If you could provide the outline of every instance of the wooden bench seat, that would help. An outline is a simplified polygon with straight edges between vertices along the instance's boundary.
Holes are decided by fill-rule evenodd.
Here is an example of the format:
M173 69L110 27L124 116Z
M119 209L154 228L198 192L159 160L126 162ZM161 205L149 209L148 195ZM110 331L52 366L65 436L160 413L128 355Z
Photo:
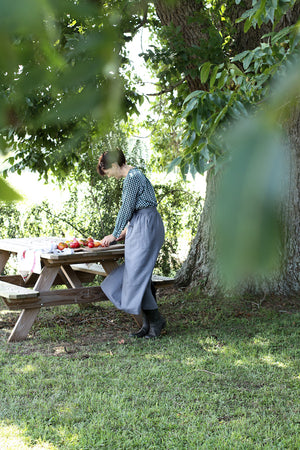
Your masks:
M71 265L72 269L76 271L86 272L89 273L97 275L105 276L107 275L104 269L101 264L92 263L90 264L77 264ZM174 278L167 277L153 274L152 279L153 284L157 288L170 286L174 284Z
M174 278L157 275L153 274L152 277L152 281L155 287L157 288L161 287L165 287L172 286L174 283Z
M83 264L75 264L71 265L71 267L73 270L82 272L89 273L96 275L106 276L107 275L104 269L101 264L93 263L85 263Z
M10 301L12 300L27 299L31 299L35 298L39 296L39 292L32 289L20 286L15 285L7 282L1 281L0 282L0 297L2 297Z

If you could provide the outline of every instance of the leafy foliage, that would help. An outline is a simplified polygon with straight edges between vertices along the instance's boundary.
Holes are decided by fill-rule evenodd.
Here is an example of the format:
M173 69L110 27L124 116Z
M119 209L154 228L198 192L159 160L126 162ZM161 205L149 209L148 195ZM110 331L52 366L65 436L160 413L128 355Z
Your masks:
M226 144L224 140L224 131L244 117L248 116L256 107L257 103L261 101L269 94L275 80L289 70L292 63L298 58L300 37L297 25L293 25L278 32L273 32L264 36L269 42L262 42L260 46L252 50L245 51L233 57L225 64L213 65L208 61L200 67L200 76L203 83L209 83L209 91L195 91L186 98L183 104L184 108L180 121L183 121L182 143L183 151L180 156L173 164L179 165L183 176L189 172L193 173L198 172L202 173L213 166L218 170L219 164L223 162L217 158L224 155Z
M125 31L133 33L142 12L141 7L122 15L117 11L123 2L105 4L89 1L52 0L46 4L37 0L31 0L29 5L17 0L17 4L0 3L0 21L2 36L0 47L0 93L1 97L0 116L1 148L3 152L8 148L15 151L10 157L11 170L20 172L25 168L38 172L47 180L49 170L59 177L66 176L74 164L78 162L81 153L86 152L92 141L107 131L115 117L123 117L132 110L136 111L136 105L140 97L126 85L126 81L119 74L119 65L127 59L120 50L125 43Z
M159 137L153 140L153 144L157 149L157 154L162 153L161 161L172 170L178 165L184 178L188 172L194 174L198 172L203 173L213 167L217 170L222 163L226 146L223 136L224 131L240 119L262 107L264 99L269 95L270 89L278 77L288 70L299 54L299 30L297 24L284 27L278 25L285 13L291 10L295 2L252 1L252 8L246 11L246 6L238 1L225 4L218 1L203 5L201 11L195 12L191 23L197 23L203 36L212 36L210 29L218 30L220 42L213 42L210 54L203 50L199 51L184 35L185 30L178 27L175 31L173 25L155 28L156 45L145 55L145 59L158 78L163 99L159 98L153 106L154 113L160 111L159 121L169 123L173 116L172 129L176 134L176 140L182 145L170 146L168 150ZM250 28L268 24L270 32L266 34L261 33L261 40L255 49L249 41L248 49L238 52L239 46L237 41L240 37L239 23L246 20L244 32L251 32ZM194 85L198 84L198 88L194 88L192 93L186 93L189 75L194 79ZM156 135L156 122L148 124ZM187 48L183 58L182 49L184 44ZM235 14L234 9L241 12ZM182 83L178 85L180 78Z
M252 27L256 28L256 26L261 27L262 23L267 23L270 21L273 23L279 22L283 15L295 4L296 0L287 1L273 0L257 0L252 2L252 8L245 11L237 21L237 23L245 21L244 28L245 33ZM241 0L236 0L236 4L240 4Z

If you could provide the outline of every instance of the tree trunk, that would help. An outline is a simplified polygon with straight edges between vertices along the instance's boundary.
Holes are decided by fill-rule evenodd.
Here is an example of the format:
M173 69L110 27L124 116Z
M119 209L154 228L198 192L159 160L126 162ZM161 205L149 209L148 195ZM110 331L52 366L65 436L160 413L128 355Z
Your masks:
M192 287L199 286L207 292L216 293L220 287L216 276L213 275L214 261L214 251L215 247L213 233L212 218L211 214L212 208L215 202L216 190L216 178L212 172L208 172L206 179L206 193L204 205L199 224L196 236L192 242L188 256L176 276L176 284L183 286L188 286Z
M290 161L290 170L288 183L289 189L289 195L287 203L283 206L283 212L285 227L282 258L282 265L280 273L267 278L253 279L239 287L239 293L259 296L268 295L277 295L290 296L299 294L300 288L300 108L291 113L288 129L290 155L286 155ZM193 241L187 258L176 276L176 283L180 286L187 286L191 287L200 286L207 295L217 295L224 291L216 270L215 249L211 213L217 191L217 178L210 174L207 178L207 185L206 198L197 233Z
M286 227L286 239L284 247L283 266L280 275L261 280L253 280L239 289L259 295L271 293L288 295L299 292L300 277L300 264L299 260L300 248L300 197L300 114L298 109L291 116L288 132L290 138L291 150L290 192L289 201L286 207L286 216L288 220ZM217 178L210 172L207 177L206 198L197 233L191 245L188 256L176 277L177 284L183 286L201 286L207 294L214 295L220 292L221 286L215 268L215 244L214 240L211 213L217 191ZM157 14L164 26L174 25L180 28L185 47L192 53L192 49L202 41L209 42L209 32L212 28L202 2L198 2L194 0L181 0L173 7L161 0L156 0L155 5ZM251 28L245 35L244 30L244 22L235 25L232 52L236 54L246 50L251 50L260 44L262 36L272 30L272 23L265 24L260 28ZM189 74L190 67L198 67L204 61L199 52L190 58L190 64L186 66L186 79L191 91L198 89L206 90L198 78L192 78ZM227 14L231 17L232 24L246 10L252 7L252 0L244 0L238 5L234 2L227 2ZM290 11L285 15L276 27L277 31L286 26L296 23L299 17L300 9L300 4L298 0ZM204 21L190 21L188 17L199 17L199 12ZM170 47L174 44L170 38ZM223 62L210 60L210 62Z
M291 157L289 187L289 199L286 210L287 225L285 247L285 254L284 269L281 277L278 281L278 285L274 286L274 290L280 293L288 295L288 294L299 293L300 289L300 108L296 108L291 114L288 127L288 131L291 153Z

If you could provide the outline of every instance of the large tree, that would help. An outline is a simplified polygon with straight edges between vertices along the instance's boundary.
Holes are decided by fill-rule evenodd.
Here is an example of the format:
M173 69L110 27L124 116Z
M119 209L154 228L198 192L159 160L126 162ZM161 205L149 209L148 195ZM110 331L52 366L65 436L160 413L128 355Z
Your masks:
M250 273L245 287L256 292L278 292L288 294L299 291L299 110L297 102L285 110L284 119L280 112L269 120L271 132L253 126L245 130L244 136L250 139L248 149L242 138L235 165L226 158L231 146L236 147L224 133L241 116L255 112L265 104L274 78L281 72L288 74L288 68L299 51L296 23L299 17L299 2L249 1L210 2L194 0L144 2L121 0L103 3L96 0L76 1L69 0L42 2L31 0L25 4L20 0L13 6L1 4L0 17L2 36L0 52L1 76L1 102L0 107L1 147L15 150L10 159L13 170L21 171L25 166L47 177L49 170L62 178L84 157L88 157L91 141L107 131L112 120L124 118L135 110L141 98L136 91L131 71L126 69L126 45L143 26L150 27L160 44L146 52L145 57L157 75L160 86L156 95L160 98L157 108L165 110L165 122L169 124L171 133L161 137L161 126L153 129L154 142L166 151L161 160L164 164L174 158L183 173L208 171L206 199L197 235L191 245L190 253L177 278L179 283L186 285L203 285L210 294L220 289L220 262L225 257L217 253L224 248L230 262L231 256L249 252L253 258L236 259ZM218 196L219 190L226 192L226 179L235 179L236 173L245 175L249 158L256 163L258 154L252 150L265 141L265 148L272 148L272 132L278 123L284 123L290 145L286 159L290 161L288 176L284 170L273 171L280 179L284 173L289 181L289 195L276 195L264 204L260 197L246 196L246 204L260 204L267 215L255 218L266 222L267 233L249 235L249 244L245 246L245 239L232 239L232 223L219 213L227 240L220 236L215 205L223 205ZM279 271L271 270L267 276L261 276L274 258L274 244L282 264ZM269 175L260 174L259 184L253 177L251 183L276 192ZM265 151L265 168L270 167L278 155L271 151ZM256 275L251 269L262 259L261 272ZM269 108L279 110L280 99L275 99ZM239 175L238 192L243 191L243 176ZM288 93L283 101L290 104L293 93ZM233 192L227 184L227 201ZM244 208L244 222L250 213ZM268 254L266 258L258 253L260 249ZM233 218L237 211L233 208L229 217ZM253 136L257 137L257 142L251 142ZM182 123L175 122L180 115ZM181 138L175 135L180 130Z
M166 62L166 54L172 55L172 63L191 92L183 105L184 135L181 148L174 148L174 155L183 173L208 170L205 204L196 236L192 243L188 257L177 276L177 283L187 286L201 285L207 293L214 294L224 288L221 278L225 274L233 284L239 284L239 289L260 295L271 293L288 295L298 293L300 286L300 213L299 198L300 148L299 103L296 98L299 91L299 81L294 84L294 92L280 97L270 105L267 100L275 77L282 71L289 84L289 66L295 58L299 57L299 41L296 24L300 15L300 2L285 4L262 2L233 2L224 3L183 0L172 6L160 1L155 2L157 14L163 26L159 33L163 47L160 51ZM257 114L264 108L264 115L260 115L260 121L245 128L243 136L235 145L239 150L239 163L231 173L230 162L224 163L226 156L226 145L230 140L223 135L242 115ZM288 152L283 156L284 148L280 148L281 168L277 171L271 168L272 162L276 157L276 143L272 138L280 124L285 128ZM251 183L260 185L260 193L253 188L244 198L241 193L245 188L245 180L251 169L251 159L260 161L265 170L252 173ZM176 77L171 80L165 64L161 72L162 92L172 91L172 84L176 88ZM220 189L224 189L223 173L225 164L232 178L226 196L222 196L223 206L218 199ZM277 176L285 178L283 190L278 189L276 198L267 195L268 183L281 184ZM289 105L285 114L278 113L271 119L270 109L281 110L283 101ZM216 205L226 207L219 223L216 218ZM265 141L264 156L254 149ZM157 54L151 58L158 68ZM176 108L180 107L181 96L176 99ZM259 230L253 222L262 222ZM255 205L250 218L251 202ZM268 132L268 121L273 123ZM277 89L282 90L282 85L277 84ZM234 198L235 204L230 210Z

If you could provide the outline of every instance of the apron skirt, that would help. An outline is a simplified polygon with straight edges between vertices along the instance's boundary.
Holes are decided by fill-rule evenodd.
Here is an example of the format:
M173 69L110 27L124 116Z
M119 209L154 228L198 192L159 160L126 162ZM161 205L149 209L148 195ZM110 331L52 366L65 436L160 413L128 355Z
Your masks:
M101 284L101 288L112 303L119 309L131 314L137 315L140 314L142 309L148 310L157 308L156 302L151 291L151 283L152 273L160 250L164 241L164 226L160 215L155 207L150 207L136 211L133 215L128 226L125 241L125 262L109 274Z

